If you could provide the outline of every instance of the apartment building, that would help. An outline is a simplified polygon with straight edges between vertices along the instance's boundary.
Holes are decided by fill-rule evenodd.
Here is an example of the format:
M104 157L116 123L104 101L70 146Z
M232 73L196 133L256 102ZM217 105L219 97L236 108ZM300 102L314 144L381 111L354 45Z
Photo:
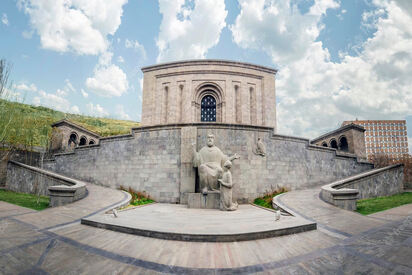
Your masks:
M400 159L408 157L409 152L408 147L406 120L356 120L354 121L343 121L342 126L350 124L360 125L366 129L364 133L366 154L369 160L373 154L383 154L394 159Z

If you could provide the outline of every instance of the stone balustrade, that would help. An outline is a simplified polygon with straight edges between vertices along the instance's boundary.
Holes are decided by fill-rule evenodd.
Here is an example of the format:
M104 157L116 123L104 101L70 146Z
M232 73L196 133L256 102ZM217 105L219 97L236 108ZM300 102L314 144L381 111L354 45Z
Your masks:
M81 199L87 195L87 191L85 182L60 175L40 168L27 165L14 161L8 161L6 186L9 190L40 195L46 195L50 196L50 206L53 207L64 205Z
M322 186L320 194L321 199L329 203L344 209L353 211L356 210L356 200L383 196L387 196L399 193L403 191L403 164L396 164L393 165L365 172L340 180L335 181L329 184Z

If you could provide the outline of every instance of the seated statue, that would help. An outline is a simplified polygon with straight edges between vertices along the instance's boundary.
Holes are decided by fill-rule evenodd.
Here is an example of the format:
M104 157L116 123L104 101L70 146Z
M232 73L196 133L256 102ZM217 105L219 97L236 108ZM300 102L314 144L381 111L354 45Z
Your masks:
M218 190L218 179L222 179L223 171L222 166L227 160L231 161L240 157L236 154L232 155L234 156L229 157L223 154L220 149L214 146L214 134L209 134L207 138L207 146L205 146L198 152L196 152L196 144L192 144L193 148L194 155L193 166L198 168L200 189L203 194L207 193L209 191L214 191Z
M232 176L230 170L230 169L232 165L231 161L227 160L224 165L224 170L223 174L222 179L218 179L218 180L220 184L220 209L224 211L232 211L237 210L238 206L237 202L233 202L232 199L232 189L233 185L232 180Z

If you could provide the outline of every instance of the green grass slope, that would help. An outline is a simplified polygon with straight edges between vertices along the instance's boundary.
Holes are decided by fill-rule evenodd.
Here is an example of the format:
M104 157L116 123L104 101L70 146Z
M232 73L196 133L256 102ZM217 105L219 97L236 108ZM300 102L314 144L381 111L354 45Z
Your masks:
M99 118L88 116L65 113L41 106L34 106L0 99L0 142L3 142L16 145L31 146L37 146L46 147L52 129L50 125L53 123L63 119L67 119L81 126L102 136L107 136L125 134L130 133L130 128L139 126L139 122L112 119L106 118Z

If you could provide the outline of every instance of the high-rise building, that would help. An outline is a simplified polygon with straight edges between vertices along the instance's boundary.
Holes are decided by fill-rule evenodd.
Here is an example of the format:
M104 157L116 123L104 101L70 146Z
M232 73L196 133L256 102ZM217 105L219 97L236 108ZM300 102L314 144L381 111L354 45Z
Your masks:
M398 159L407 158L409 153L408 146L406 120L356 120L354 121L345 121L341 124L344 126L352 123L364 127L366 131L364 132L366 153L369 160L372 155L386 155L393 159Z

